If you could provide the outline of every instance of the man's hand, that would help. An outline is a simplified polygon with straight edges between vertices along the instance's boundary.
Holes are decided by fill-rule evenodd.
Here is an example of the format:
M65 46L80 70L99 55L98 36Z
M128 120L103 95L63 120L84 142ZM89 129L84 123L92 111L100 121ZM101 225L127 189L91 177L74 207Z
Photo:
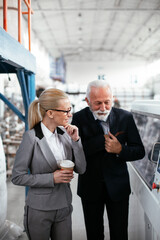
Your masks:
M104 135L105 139L105 150L109 153L114 153L119 154L121 152L122 148L121 144L120 143L114 135L112 135L109 131L109 134Z

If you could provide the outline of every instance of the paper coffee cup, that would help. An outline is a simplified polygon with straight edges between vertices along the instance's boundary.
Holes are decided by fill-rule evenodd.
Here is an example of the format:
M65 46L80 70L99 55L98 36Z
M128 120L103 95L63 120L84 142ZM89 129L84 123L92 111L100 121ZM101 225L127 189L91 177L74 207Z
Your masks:
M60 167L61 169L66 170L73 170L75 165L72 161L68 160L63 160L62 162L61 160Z

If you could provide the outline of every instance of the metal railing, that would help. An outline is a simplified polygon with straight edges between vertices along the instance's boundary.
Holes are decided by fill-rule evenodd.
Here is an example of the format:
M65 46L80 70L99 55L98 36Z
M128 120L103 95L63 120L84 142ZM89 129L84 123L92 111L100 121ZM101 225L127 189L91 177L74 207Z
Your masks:
M28 11L22 12L21 4L21 0L17 0L18 2L18 40L21 44L22 40L21 33L22 33L21 28L21 23L22 19L21 21L22 14L28 14L28 35L29 47L29 51L31 51L31 14L33 14L33 10L31 8L31 0L23 0L28 9ZM7 32L8 28L7 17L8 9L7 0L3 0L3 27L6 32Z

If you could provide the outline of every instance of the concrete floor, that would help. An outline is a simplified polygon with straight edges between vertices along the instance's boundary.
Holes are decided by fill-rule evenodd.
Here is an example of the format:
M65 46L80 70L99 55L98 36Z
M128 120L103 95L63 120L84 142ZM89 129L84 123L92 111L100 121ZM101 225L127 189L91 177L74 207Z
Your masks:
M25 197L25 188L20 186L16 186L11 183L9 179L7 180L8 198L8 206L7 217L6 219L14 223L23 228L23 212ZM73 207L72 222L73 236L73 240L87 240L86 235L84 223L82 208L80 199L76 193L77 189L77 174L73 174L76 175L72 181L71 185L73 197ZM21 240L26 240L28 239L25 233L23 233L23 235L18 239ZM106 239L110 239L108 237L108 233L107 224L105 227L105 231ZM105 222L107 222L107 219L105 219Z
M24 187L16 186L11 183L9 179L7 180L8 198L8 208L7 217L6 219L12 222L23 228L23 211L25 196L25 189ZM87 240L85 231L83 215L80 198L78 197L76 193L77 189L77 174L75 174L75 176L73 180L72 181L71 185L73 197L73 207L72 222L73 236L73 240ZM141 227L138 222L143 222L143 214L141 214L141 212L135 210L140 208L137 206L137 202L134 194L131 194L130 201L129 225L129 240L143 240L146 238L142 237L139 239L138 235L136 238L136 235L137 231L141 231ZM105 214L104 218L105 226L105 240L109 240L109 236L108 223L106 213ZM26 240L28 239L25 233L23 233L19 240ZM142 221L136 221L137 218Z

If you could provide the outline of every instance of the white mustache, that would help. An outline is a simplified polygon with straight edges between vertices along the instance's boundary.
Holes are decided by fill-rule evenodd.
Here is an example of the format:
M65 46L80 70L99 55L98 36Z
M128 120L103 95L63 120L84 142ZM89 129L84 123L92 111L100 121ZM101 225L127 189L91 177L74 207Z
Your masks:
M106 114L110 113L110 110L108 110L102 111L98 110L93 112L96 114L102 114L106 115Z
M93 111L93 112L97 119L104 121L106 121L110 113L111 109L110 110L100 111L102 110Z

